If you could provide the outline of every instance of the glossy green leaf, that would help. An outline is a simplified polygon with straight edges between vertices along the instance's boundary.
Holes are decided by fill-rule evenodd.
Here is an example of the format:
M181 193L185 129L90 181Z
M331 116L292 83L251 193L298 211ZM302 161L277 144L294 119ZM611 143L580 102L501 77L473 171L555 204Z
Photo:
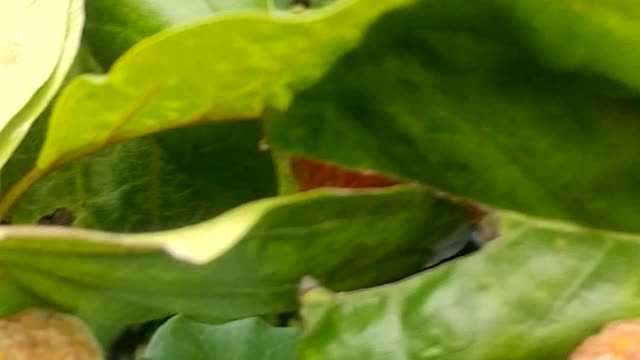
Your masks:
M265 360L294 360L297 341L299 336L299 330L294 328L278 328L270 326L262 320L257 318L244 319L220 325L213 325L191 321L183 316L179 315L169 320L158 329L151 340L143 356L143 360L173 360L177 359L186 360L204 359Z
M28 0L5 1L0 7L0 98L0 166L3 166L24 137L32 123L45 108L58 90L72 64L80 42L84 17L83 0L62 0L58 1Z
M335 59L356 43L369 24L386 11L410 0L389 0L372 3L364 1L350 0L313 12L300 14L276 13L270 15L261 12L219 17L198 25L168 30L139 42L116 63L107 76L79 76L65 88L53 110L44 146L34 169L0 200L0 213L4 214L13 203L37 180L55 168L103 148L109 145L163 130L197 123L234 119L256 119L269 107L282 109L287 106L295 90L305 87L322 75Z
M0 262L2 271L29 292L67 311L75 313L91 322L132 323L177 313L218 321L291 310L296 307L295 291L299 280L306 275L311 275L338 289L352 289L379 284L411 274L423 266L451 255L452 245L464 239L449 236L464 219L465 210L442 199L434 198L425 190L412 186L401 186L382 190L361 191L323 190L261 200L235 208L209 221L178 229L161 232L140 234L115 234L68 228L10 226L0 228Z
M426 183L447 192L503 208L548 218L568 219L595 227L640 233L637 215L640 211L639 172L640 101L639 90L640 32L637 7L626 1L612 1L598 5L572 1L541 2L530 0L489 0L474 2L474 7L463 1L438 0L422 2L391 14L375 24L357 49L343 58L319 83L298 95L290 110L268 121L268 139L275 151L292 153L336 162L346 166L376 170L397 176ZM615 48L619 56L609 56Z
M640 314L640 282L630 269L634 269L640 260L640 238L632 235L597 231L572 225L537 220L513 214L503 214L502 238L487 249L469 257L448 263L418 276L393 284L358 292L334 294L318 289L312 290L303 297L306 328L300 359L399 359L478 360L508 359L512 360L565 359L582 340L610 321L622 318L637 318Z
M200 125L161 133L114 146L81 160L64 166L34 185L16 204L8 216L13 224L36 223L41 217L52 213L58 208L64 208L72 212L75 218L73 225L79 227L122 232L154 231L173 228L207 220L231 208L253 200L276 195L275 175L269 153L257 149L261 134L259 123L247 121Z
M100 64L106 68L110 67L119 56L136 43L143 39L169 27L188 24L208 18L221 13L251 10L259 10L266 11L270 9L270 0L114 0L92 0L87 2L86 10L87 16L87 23L85 27L85 33L86 39Z

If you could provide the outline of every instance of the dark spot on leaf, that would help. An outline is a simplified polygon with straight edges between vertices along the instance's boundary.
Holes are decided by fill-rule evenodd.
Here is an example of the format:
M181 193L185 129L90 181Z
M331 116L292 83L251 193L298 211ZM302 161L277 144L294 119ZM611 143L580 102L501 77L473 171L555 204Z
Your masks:
M65 208L56 208L51 214L43 216L39 219L37 223L41 225L68 226L71 226L75 218L72 212Z
M302 6L306 8L310 8L311 6L311 0L293 0L291 3L291 7L295 7L298 6L298 7Z

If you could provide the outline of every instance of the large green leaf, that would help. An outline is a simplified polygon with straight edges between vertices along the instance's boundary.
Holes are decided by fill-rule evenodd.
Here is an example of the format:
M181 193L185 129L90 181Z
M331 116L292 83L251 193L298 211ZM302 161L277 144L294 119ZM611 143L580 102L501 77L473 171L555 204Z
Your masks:
M41 217L52 213L58 208L64 208L72 212L75 218L74 226L121 232L135 232L168 229L207 220L233 207L249 201L275 195L276 189L273 168L268 152L259 152L260 124L246 121L215 124L207 124L161 133L114 146L82 160L64 166L34 185L14 207L9 215L12 223L35 223Z
M87 2L86 10L87 16L87 23L85 27L85 36L94 54L104 68L109 68L118 57L137 42L160 31L173 26L183 25L202 20L221 13L251 10L261 10L266 11L270 9L270 0L114 0L92 0Z
M0 100L0 168L4 165L27 132L32 123L48 104L64 80L67 72L71 66L80 43L84 16L83 7L83 0L65 0L55 1L33 0L4 1L0 8Z
M265 360L294 360L297 341L299 336L299 330L294 328L275 328L257 318L244 319L220 325L213 325L191 321L183 316L178 315L161 326L154 335L143 356L143 360L173 360L177 359L186 360L204 359Z
M291 310L296 307L295 290L300 279L308 273L338 289L353 289L382 283L408 275L425 265L451 255L452 245L462 239L447 236L463 221L465 210L445 200L434 198L427 191L415 186L401 186L382 190L361 191L323 190L262 200L240 206L206 222L170 231L141 234L116 234L69 228L10 226L0 228L0 263L3 272L35 296L93 322L131 323L176 313L181 313L213 320L224 320Z
M550 218L570 219L595 227L640 233L639 148L636 141L640 135L640 80L638 76L640 57L640 32L638 8L627 1L610 1L597 6L575 1L492 0L478 1L472 6L461 0L437 0L422 2L389 15L374 25L359 48L346 56L316 85L300 94L287 112L268 120L268 139L275 150L333 161L348 166L375 170L426 183L448 192L503 208ZM608 56L615 47L618 56Z
M640 313L640 282L633 272L640 260L640 238L636 236L598 231L571 225L537 220L513 214L503 214L502 238L486 250L463 259L447 263L433 270L401 282L368 290L349 293L333 294L318 288L310 291L303 297L306 331L301 350L301 359L385 359L491 360L498 359L520 360L565 359L583 339L614 319L639 317Z
M295 90L306 87L325 72L338 57L357 42L368 25L387 10L401 5L410 0L386 0L373 3L360 0L347 0L317 11L295 15L284 12L271 14L261 12L224 16L196 25L168 30L139 42L114 65L107 76L80 76L68 85L53 109L45 142L35 167L0 200L0 214L4 213L33 183L53 169L113 144L163 130L200 122L258 118L269 107L282 109L287 106Z

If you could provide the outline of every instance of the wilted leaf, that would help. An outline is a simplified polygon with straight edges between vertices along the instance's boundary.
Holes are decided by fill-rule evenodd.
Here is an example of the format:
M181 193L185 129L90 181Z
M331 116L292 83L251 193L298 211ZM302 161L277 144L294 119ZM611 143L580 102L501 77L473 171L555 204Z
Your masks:
M84 16L83 11L83 0L61 0L57 1L35 0L14 0L3 2L0 6L0 100L0 169L26 134L32 123L45 108L63 82L67 72L71 66L80 43Z
M640 238L630 235L597 231L567 224L542 221L513 214L502 213L502 238L487 249L463 259L447 263L423 274L397 283L368 290L324 296L314 301L313 290L303 298L303 313L307 328L301 351L300 359L399 359L478 360L508 359L512 360L565 359L582 340L612 320L638 316L640 312L640 283L631 271L640 260Z
M639 157L640 117L640 32L638 7L622 0L596 4L575 1L495 0L478 1L472 6L461 0L422 1L412 7L396 11L375 24L357 49L343 58L320 82L300 94L287 112L268 120L268 140L275 150L338 163L343 166L376 170L397 177L423 182L453 194L473 199L498 207L550 218L570 219L593 227L640 232Z
M213 325L195 322L179 315L169 320L156 331L143 356L143 360L171 360L180 359L184 360L199 359L272 360L294 360L296 345L300 330L293 328L274 328L258 318L245 319L219 325Z
M177 313L215 320L224 320L293 310L296 306L295 289L302 276L311 275L336 289L351 289L379 284L411 274L427 263L432 263L450 255L455 245L467 239L449 236L463 220L466 211L444 200L434 198L426 191L410 185L381 190L361 191L316 191L262 200L240 206L206 222L170 231L134 235L105 233L70 228L9 226L0 228L0 264L5 275L36 296L93 322L132 323Z

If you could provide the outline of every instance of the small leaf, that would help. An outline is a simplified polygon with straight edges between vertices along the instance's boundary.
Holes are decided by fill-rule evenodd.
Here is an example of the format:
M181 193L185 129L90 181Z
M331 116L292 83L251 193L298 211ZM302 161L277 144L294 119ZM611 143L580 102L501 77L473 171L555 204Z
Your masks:
M294 328L274 328L258 318L250 318L219 325L213 325L191 321L183 316L178 315L169 320L156 331L143 356L143 360L171 360L180 359L184 360L199 359L270 360L294 360L296 346L299 335L299 330Z
M635 317L640 313L640 281L630 270L640 262L640 236L599 231L568 224L541 220L511 213L501 213L501 239L485 249L465 258L449 262L415 277L393 284L351 293L338 293L320 302L303 305L303 317L307 326L301 348L300 359L400 359L479 360L507 359L514 360L565 359L581 341L612 320Z

